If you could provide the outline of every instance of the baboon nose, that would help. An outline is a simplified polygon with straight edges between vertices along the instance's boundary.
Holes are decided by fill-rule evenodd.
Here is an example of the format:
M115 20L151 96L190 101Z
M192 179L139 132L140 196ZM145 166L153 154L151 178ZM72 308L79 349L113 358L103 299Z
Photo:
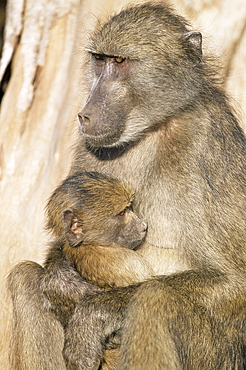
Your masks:
M78 112L78 117L80 126L82 127L89 124L90 123L90 119L88 115L83 114L80 112L79 114Z

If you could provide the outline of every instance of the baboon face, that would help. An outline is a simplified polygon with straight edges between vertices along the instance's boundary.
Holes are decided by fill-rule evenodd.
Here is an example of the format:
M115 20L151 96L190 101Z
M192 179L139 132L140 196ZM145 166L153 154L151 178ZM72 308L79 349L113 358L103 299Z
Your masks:
M142 242L146 235L147 227L147 223L139 219L135 213L128 206L126 209L122 210L119 214L110 216L108 219L103 220L102 225L103 234L99 231L95 237L98 238L98 242L103 245L110 245L119 247L123 247L133 249L137 247Z
M128 207L117 214L105 215L103 216L98 214L97 218L95 211L92 218L87 211L87 217L83 221L80 213L76 210L68 209L63 212L63 216L64 222L66 239L73 248L82 242L84 245L88 244L97 245L122 247L132 249L136 248L143 240L145 238L147 230L147 224L143 221L139 219L131 209Z
M171 116L176 114L194 100L202 80L199 72L201 68L201 34L197 32L189 32L185 21L181 18L173 16L168 7L145 5L127 9L114 17L93 35L88 48L90 56L88 75L88 82L90 94L85 106L79 114L81 133L85 137L87 145L94 147L107 147L120 145L137 140L147 131L157 127Z
M134 103L134 96L128 87L128 82L131 78L132 64L130 60L118 57L110 57L92 53L90 59L90 67L92 78L92 83L90 96L83 110L79 114L79 119L81 126L81 132L85 137L87 142L93 146L110 146L119 140L124 130L129 112L129 107Z
M86 244L123 247L132 249L138 246L143 240L146 234L147 228L147 224L138 218L136 214L132 211L131 206L134 199L134 194L132 190L115 178L110 177L96 172L82 172L66 179L55 191L51 197L56 205L55 211L48 214L49 221L48 226L58 225L54 231L59 238L65 229L65 236L70 245L74 247L81 243ZM69 208L63 210L63 221L61 226L60 221L56 216L60 209L68 204ZM63 195L63 202L59 201L61 192Z

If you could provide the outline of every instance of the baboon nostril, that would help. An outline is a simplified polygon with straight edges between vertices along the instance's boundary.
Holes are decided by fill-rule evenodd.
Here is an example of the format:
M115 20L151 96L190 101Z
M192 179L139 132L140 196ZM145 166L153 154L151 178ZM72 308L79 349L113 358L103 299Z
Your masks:
M80 125L88 125L90 122L90 120L88 116L86 115L84 115L80 113L79 112L78 117Z
M90 120L88 116L83 116L83 121L85 124L89 124L90 122Z

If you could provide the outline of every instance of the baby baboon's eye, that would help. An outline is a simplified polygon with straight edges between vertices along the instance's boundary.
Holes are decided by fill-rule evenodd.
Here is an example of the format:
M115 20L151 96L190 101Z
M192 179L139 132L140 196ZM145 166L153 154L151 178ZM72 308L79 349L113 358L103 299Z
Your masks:
M119 64L124 62L125 60L125 58L121 57L116 57L114 58L115 62Z
M118 215L120 216L124 216L126 211L127 210L125 210L121 211Z
M116 215L119 216L124 216L125 215L127 211L132 210L132 206L130 205L128 206L123 210Z

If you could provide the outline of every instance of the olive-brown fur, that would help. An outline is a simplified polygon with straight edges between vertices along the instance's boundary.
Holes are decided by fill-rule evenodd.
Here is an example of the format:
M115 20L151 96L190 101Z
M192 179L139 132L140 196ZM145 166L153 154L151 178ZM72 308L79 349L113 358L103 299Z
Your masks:
M89 97L85 106L79 114L81 132L71 168L71 175L86 170L110 174L130 184L135 192L135 210L148 224L148 234L140 252L160 276L138 286L123 287L90 295L78 305L66 331L65 356L70 357L70 348L76 344L77 349L73 359L77 369L97 369L102 353L102 344L109 335L120 330L122 334L122 340L119 370L185 369L190 370L243 369L243 355L246 343L245 303L246 297L245 280L246 246L246 140L227 97L216 80L213 69L202 52L202 38L200 33L192 31L190 25L164 4L147 3L124 9L95 31L88 46L88 66L87 77ZM59 356L59 348L54 345L54 356ZM84 332L83 322L90 322Z
M38 348L43 345L38 341L38 335L34 336L34 343L30 329L22 328L22 319L27 311L35 322L39 316L41 323L37 335L47 315L52 317L52 324L55 329L51 336L57 340L61 351L64 338L59 322L66 328L75 310L85 294L94 293L106 288L121 286L142 282L153 275L153 270L138 252L133 250L142 242L146 234L147 225L136 216L130 208L133 201L133 192L116 179L94 172L84 172L67 178L54 192L48 201L47 220L47 227L56 239L51 244L43 267L31 261L21 263L12 270L8 278L8 287L12 295L14 310L14 335L13 340L15 353L14 358L16 368L23 368L33 361L32 366L39 366L40 361L35 359L35 353L29 358L25 353L26 345L30 348ZM118 358L119 336L111 335L105 341L103 352L103 357L100 361L104 370L116 368ZM49 361L51 349L47 349L45 364ZM65 366L64 359L60 356L60 366ZM56 206L52 209L48 209L50 201ZM53 366L55 360L51 359L49 366ZM70 347L70 357L74 351ZM20 341L24 336L24 344ZM29 308L23 309L23 304ZM70 339L66 335L66 342Z
M229 101L216 79L213 67L202 51L202 36L166 5L148 3L127 8L113 17L104 25L99 27L92 36L87 48L89 53L87 79L90 94L85 106L79 114L81 136L78 141L71 173L75 173L83 168L112 174L122 180L128 181L135 191L135 208L139 216L148 222L148 235L140 252L151 264L157 274L172 274L142 284L128 305L122 331L123 337L119 369L190 369L242 369L245 344L245 315L246 211L246 141ZM122 323L122 317L116 312L115 317L111 314L108 325L117 319ZM88 345L81 338L78 342L78 353ZM78 369L84 369L85 359L82 354ZM95 358L99 347L90 353L89 358ZM81 317L86 321L86 313L81 307ZM103 336L104 327L101 334L97 326L98 337ZM105 313L105 305L102 301L101 311ZM71 321L71 334L76 330ZM118 298L115 291L114 300L115 306ZM97 296L99 306L100 292Z

